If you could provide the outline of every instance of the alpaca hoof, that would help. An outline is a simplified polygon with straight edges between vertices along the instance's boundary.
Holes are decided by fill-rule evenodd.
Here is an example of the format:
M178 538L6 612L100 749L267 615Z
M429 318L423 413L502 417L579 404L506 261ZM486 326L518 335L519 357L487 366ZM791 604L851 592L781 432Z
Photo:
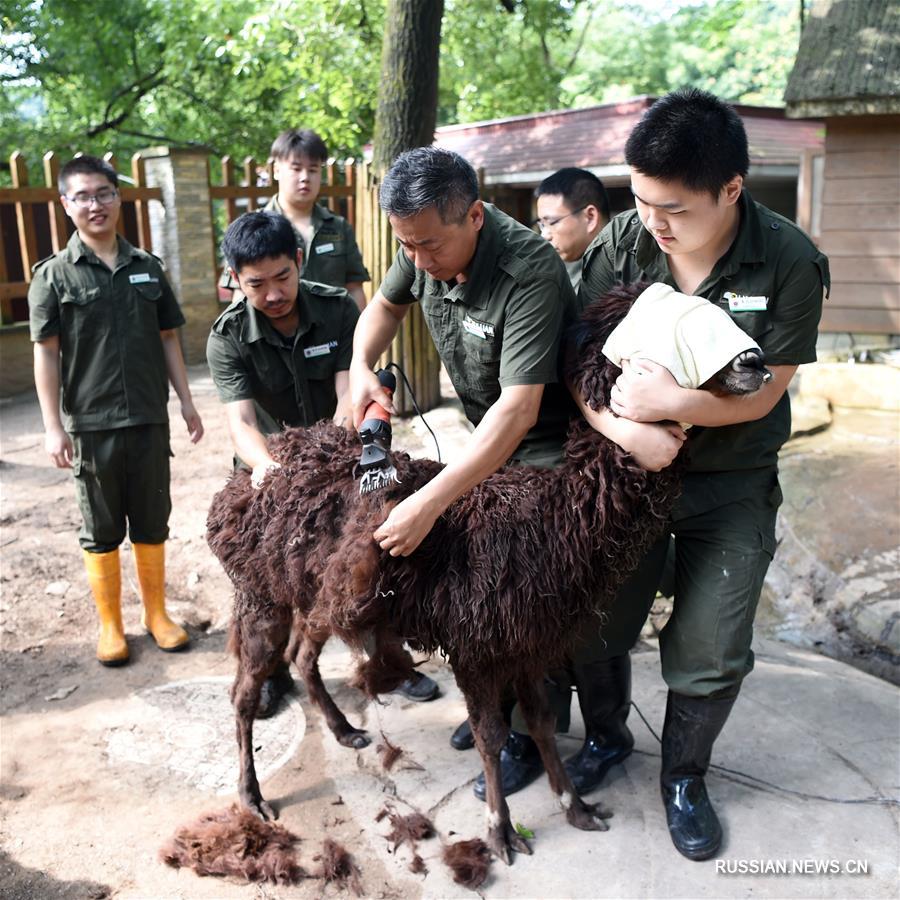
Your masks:
M243 805L252 813L263 821L272 821L278 818L277 811L266 801L260 795L255 798L243 801Z
M512 865L512 853L516 852L531 855L532 851L528 843L513 827L509 822L489 829L486 843L497 857L507 865Z
M605 820L612 817L613 813L600 803L588 804L582 801L571 806L566 813L567 819L574 827L588 831L609 831L609 825Z
M355 749L361 749L367 746L371 743L371 739L364 731L358 730L354 730L345 734L338 736L339 743L343 746Z

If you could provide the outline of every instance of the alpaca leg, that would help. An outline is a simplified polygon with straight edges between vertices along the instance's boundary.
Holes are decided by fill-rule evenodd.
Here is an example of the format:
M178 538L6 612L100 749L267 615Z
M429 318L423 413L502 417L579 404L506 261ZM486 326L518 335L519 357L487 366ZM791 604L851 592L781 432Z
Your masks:
M528 854L532 852L527 842L517 833L510 820L509 809L500 784L499 754L508 734L508 727L502 716L499 685L489 676L483 681L471 681L461 678L457 669L457 682L465 697L472 731L484 768L486 791L487 844L498 858L508 865L512 863L512 851Z
M341 745L358 749L369 745L370 739L363 730L352 727L323 684L317 661L326 640L311 636L308 632L303 635L294 657L294 661L306 685L310 700L317 705L325 717L328 727Z
M242 805L264 820L277 818L276 811L262 798L255 769L253 750L253 723L259 700L261 686L282 658L289 637L290 615L253 617L245 612L241 617L232 635L232 646L238 656L238 669L231 693L233 707L235 711L237 738L240 759L239 798Z
M548 703L543 683L524 678L515 681L515 690L532 738L538 746L548 777L551 789L557 797L569 823L582 830L608 830L608 825L604 820L613 814L600 804L588 804L577 795L558 752L554 736L555 718Z

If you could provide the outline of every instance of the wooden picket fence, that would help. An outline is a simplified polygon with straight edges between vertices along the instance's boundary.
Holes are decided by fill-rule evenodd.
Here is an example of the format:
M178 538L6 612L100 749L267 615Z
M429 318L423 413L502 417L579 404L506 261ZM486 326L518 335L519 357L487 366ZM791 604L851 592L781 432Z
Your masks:
M225 211L225 227L243 212L257 210L277 192L274 176L274 160L270 157L262 168L253 156L245 157L239 171L233 159L227 155L221 158L221 184L210 183L210 196L212 201L222 201ZM330 210L345 217L355 228L355 191L354 187L356 167L352 160L342 163L331 161L324 168L320 199L324 199Z
M51 151L43 155L44 186L29 185L26 157L16 150L9 159L12 187L0 188L0 223L4 236L0 242L0 325L10 325L27 322L28 316L26 297L32 274L32 266L41 259L64 248L74 229L60 204L57 183L60 164L58 155ZM147 186L143 158L137 153L131 157L131 176L135 185L120 183L120 193L123 203L118 229L132 244L152 251L148 205L151 200L161 200L161 189ZM108 152L103 158L119 171L115 156ZM5 235L17 235L18 240L7 240Z
M0 333L21 330L28 319L27 298L32 266L39 260L64 248L74 228L61 206L56 185L60 164L58 155L50 151L43 156L44 185L30 185L25 158L17 150L9 159L13 186L0 189L0 326L20 326L0 329ZM354 228L371 281L366 290L371 296L390 267L398 248L389 223L378 204L378 184L367 164L350 161L326 165L320 196L332 211L345 217ZM225 227L243 212L260 208L276 191L271 158L261 167L253 157L245 158L239 168L227 155L220 160L221 183L209 183L210 207L214 239L217 243ZM395 361L407 375L421 410L428 410L440 402L439 377L440 361L418 304L413 304L381 365ZM164 202L161 188L147 186L145 164L140 152L131 157L131 178L134 184L119 183L123 204L118 229L132 244L147 250L153 250L148 205L152 201ZM394 403L403 414L413 412L412 398L400 378ZM108 153L103 157L119 171L114 154ZM0 384L0 394L7 393Z

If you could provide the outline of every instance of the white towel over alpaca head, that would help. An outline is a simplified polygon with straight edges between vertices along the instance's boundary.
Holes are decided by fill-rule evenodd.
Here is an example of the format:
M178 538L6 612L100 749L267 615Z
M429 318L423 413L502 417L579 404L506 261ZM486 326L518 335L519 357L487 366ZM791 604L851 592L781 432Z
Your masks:
M742 352L753 349L760 350L759 345L735 324L726 312L704 298L682 294L664 283L654 283L639 296L626 316L612 332L601 350L614 364L621 366L624 359L644 358L664 366L682 387L696 389Z

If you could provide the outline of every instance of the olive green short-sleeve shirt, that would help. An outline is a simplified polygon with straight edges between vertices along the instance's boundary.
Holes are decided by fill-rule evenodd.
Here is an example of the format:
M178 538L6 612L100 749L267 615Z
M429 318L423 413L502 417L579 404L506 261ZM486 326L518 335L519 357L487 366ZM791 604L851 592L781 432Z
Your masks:
M303 251L303 258L301 276L304 280L343 288L346 284L368 282L370 276L364 264L352 227L346 219L333 213L322 205L316 204L313 209L312 218L314 233L311 246L307 248L302 234L295 228L299 248ZM220 287L239 292L238 284L232 277L226 265L219 282ZM275 195L264 207L265 211L284 214Z
M115 268L111 271L81 240L76 231L63 251L36 264L28 294L31 340L37 343L58 336L60 341L63 426L70 432L93 431L167 422L168 376L160 332L182 326L185 320L157 257L119 238Z
M214 323L207 344L207 359L220 400L225 403L248 399L253 401L262 434L276 433L289 426L308 426L333 415L337 405L335 373L349 369L352 353L352 335L360 312L346 290L301 280L298 289L299 325L294 337L286 338L272 326L266 316L253 308L245 297L235 300Z
M785 218L754 202L745 189L739 201L740 225L734 243L695 292L725 310L737 324L760 344L768 365L796 365L815 361L817 332L823 301L831 285L827 259L801 229ZM642 225L634 209L617 215L592 242L583 259L583 280L578 299L581 305L591 302L618 283L664 282L678 289L662 250ZM776 465L778 451L790 434L790 403L787 391L770 413L758 421L711 428L697 427L691 438L689 464L692 471L715 472L753 469Z
M466 282L460 284L437 281L422 270L417 270L401 248L379 289L389 302L401 304L419 301L428 327L469 420L476 426L499 397L502 388L515 385L546 385L537 422L525 437L513 457L522 462L542 462L560 452L574 406L565 387L559 383L559 354L564 329L575 319L575 296L563 263L549 242L489 204L485 204L485 220Z

